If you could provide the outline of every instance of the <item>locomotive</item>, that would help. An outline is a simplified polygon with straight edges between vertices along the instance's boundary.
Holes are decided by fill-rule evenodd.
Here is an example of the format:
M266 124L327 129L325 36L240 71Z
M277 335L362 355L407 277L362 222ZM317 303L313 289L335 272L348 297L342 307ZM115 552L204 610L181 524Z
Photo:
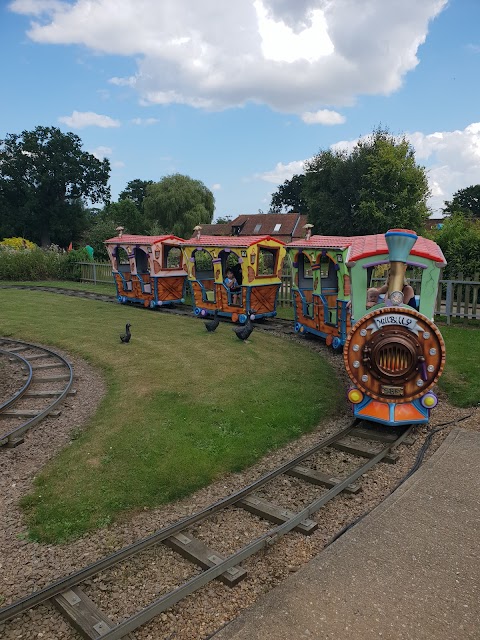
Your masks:
M417 424L428 422L430 412L439 401L431 389L442 373L445 362L445 347L443 339L432 318L440 271L446 263L440 248L433 242L417 236L412 230L394 229L387 232L383 241L380 237L369 236L370 244L356 251L353 244L347 255L347 262L352 278L352 314L358 313L359 318L346 338L343 354L345 366L353 385L347 394L355 416L388 425ZM384 243L388 249L389 275L384 299L368 308L365 295L368 269L377 265ZM419 301L405 300L405 273L408 266L421 268L421 287ZM418 304L419 311L412 307Z

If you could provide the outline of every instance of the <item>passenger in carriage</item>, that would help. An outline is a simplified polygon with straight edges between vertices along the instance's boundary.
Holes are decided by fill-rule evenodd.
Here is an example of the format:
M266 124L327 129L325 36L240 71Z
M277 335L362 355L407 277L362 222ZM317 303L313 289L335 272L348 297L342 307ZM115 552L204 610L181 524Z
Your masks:
M238 306L240 303L240 296L239 294L241 290L231 268L227 268L226 277L224 280L225 285L232 295L232 304Z
M405 277L402 291L404 304L408 305L418 311L418 309L414 291L412 286L411 286ZM387 294L389 286L389 282L390 276L388 276L385 284L381 287L377 289L369 289L367 293L367 308L369 308L368 299L369 292L373 291L377 291L377 296L381 294ZM373 303L377 305L377 302ZM373 307L373 304L369 305Z

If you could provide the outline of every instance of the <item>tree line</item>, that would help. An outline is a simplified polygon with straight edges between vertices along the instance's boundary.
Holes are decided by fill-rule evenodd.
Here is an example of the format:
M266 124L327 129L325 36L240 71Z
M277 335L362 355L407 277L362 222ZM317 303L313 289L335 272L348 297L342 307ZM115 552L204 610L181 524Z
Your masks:
M212 222L215 204L213 193L200 181L180 174L167 176L158 181L135 179L128 183L116 202L112 202L108 185L110 164L107 158L100 160L82 149L82 140L74 133L62 133L58 128L37 126L33 131L7 135L0 143L0 237L21 236L43 246L53 243L65 247L72 243L92 245L98 258L104 254L104 239L115 235L117 226L124 227L126 233L155 235L170 232L181 237L190 237L194 225ZM305 173L296 175L279 186L271 198L270 213L293 211L306 214L317 235L359 235L384 232L390 228L409 228L424 234L430 212L427 203L430 192L425 168L416 163L414 149L404 136L393 136L387 129L378 127L369 136L358 141L351 151L335 149L320 150L306 165ZM435 237L451 262L457 264L465 246L474 247L480 233L480 185L472 185L455 193L450 201L445 202L444 211L449 217ZM480 265L473 257L469 263ZM468 255L476 252L468 248Z
M24 131L20 134L8 134L0 143L0 238L19 236L44 247L55 244L66 248L70 243L91 244L98 255L104 255L103 240L115 235L117 226L125 227L125 233L142 234L155 234L172 233L181 237L190 237L194 226L199 223L211 223L214 211L214 195L202 182L180 174L166 176L158 182L137 179L130 181L121 193L117 202L110 202L110 164L107 158L100 160L82 149L82 140L74 133L62 133L59 128L38 126L32 131Z

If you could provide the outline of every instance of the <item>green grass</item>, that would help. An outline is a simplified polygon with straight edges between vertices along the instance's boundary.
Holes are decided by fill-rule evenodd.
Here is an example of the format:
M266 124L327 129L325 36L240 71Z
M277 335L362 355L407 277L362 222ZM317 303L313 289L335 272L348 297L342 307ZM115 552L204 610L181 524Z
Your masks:
M444 372L439 381L439 385L448 395L449 399L455 406L462 407L476 406L480 404L480 331L476 328L466 329L455 326L445 326L440 328L446 344L446 364Z
M109 389L97 412L81 433L71 437L73 442L51 461L37 478L33 493L23 499L32 539L48 542L60 542L107 524L126 511L153 507L188 494L226 472L239 470L253 463L268 451L313 428L321 418L335 412L344 394L330 366L318 355L293 342L280 340L264 332L255 331L247 345L239 341L228 324L222 323L215 334L207 334L202 321L120 305L112 305L42 292L1 289L2 334L53 345L79 355L103 370ZM131 321L133 338L129 345L121 344L118 336L127 321Z
M95 284L93 283L64 280L28 281L0 281L0 284L5 285L20 285L57 288L71 289L101 294L116 296L116 289L112 277L112 283L99 283Z

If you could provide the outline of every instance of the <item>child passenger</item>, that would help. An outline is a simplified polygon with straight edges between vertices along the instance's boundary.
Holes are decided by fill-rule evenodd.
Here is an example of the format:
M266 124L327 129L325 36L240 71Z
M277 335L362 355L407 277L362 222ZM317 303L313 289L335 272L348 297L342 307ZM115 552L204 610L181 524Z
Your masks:
M233 273L232 269L228 268L226 273L226 277L224 281L225 286L229 289L232 295L232 305L240 305L240 297L239 293L241 290L235 277Z

